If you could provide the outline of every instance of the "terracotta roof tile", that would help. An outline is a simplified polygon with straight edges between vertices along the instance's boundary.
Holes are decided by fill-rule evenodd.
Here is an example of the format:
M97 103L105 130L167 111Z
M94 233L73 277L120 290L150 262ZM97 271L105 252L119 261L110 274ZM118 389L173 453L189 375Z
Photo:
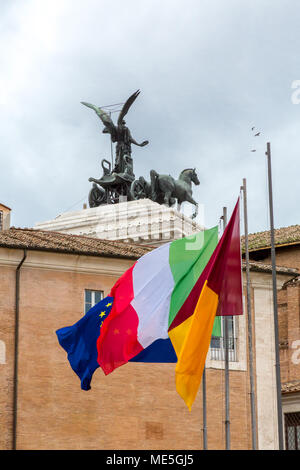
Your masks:
M283 245L296 244L300 243L300 225L291 225L293 226L284 227L277 229L275 229L274 233L275 241L275 245L279 246ZM249 245L249 251L254 251L266 248L270 248L271 244L270 237L270 231L265 231L263 232L254 233L248 235ZM241 241L243 252L244 250L244 237L245 236L241 237Z
M289 280L285 282L282 288L284 289L291 286L296 287L300 284L300 276L298 276L300 275L296 276L292 279Z
M130 259L137 259L154 249L156 247L134 244L118 241L98 239L91 237L76 235L52 231L47 231L25 228L13 228L0 232L0 247L4 247L16 249L22 249L26 248L30 250L49 251L76 254L96 256L118 257ZM269 265L261 262L250 261L250 271L271 273L273 268ZM277 273L286 274L294 277L298 274L298 270L290 268L277 266ZM245 261L242 265L245 271Z
M250 271L261 272L272 273L272 267L271 265L256 261L250 261L249 264ZM276 265L276 272L279 274L286 274L294 277L298 276L299 272L296 268L290 268ZM245 261L242 261L242 268L245 269L246 265Z
M46 231L30 229L21 229L12 227L8 230L0 232L0 247L17 248L21 249L25 248L33 250L48 251L98 256L119 257L133 259L137 259L153 249L152 247L132 244L118 241L104 240L83 236L68 234L52 231Z

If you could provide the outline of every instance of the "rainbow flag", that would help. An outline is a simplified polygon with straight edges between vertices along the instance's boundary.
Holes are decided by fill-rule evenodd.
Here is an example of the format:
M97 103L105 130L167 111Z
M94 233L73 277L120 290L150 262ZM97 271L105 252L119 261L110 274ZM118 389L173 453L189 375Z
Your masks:
M201 232L194 237L188 237L165 244L141 257L114 285L107 300L102 301L94 307L93 315L89 315L90 311L75 325L61 329L56 332L61 346L66 350L72 367L82 380L83 371L87 371L83 388L88 390L93 368L100 365L105 374L130 361L155 362L176 362L176 388L190 410L199 386L213 329L216 315L235 315L242 314L241 266L239 220L239 200L218 244L218 227ZM108 304L112 304L103 321L95 320L95 332L89 342L89 335L79 333L84 326L85 317L99 317L101 309ZM89 349L93 345L93 367L89 369ZM76 346L80 339L80 348ZM71 350L73 363L70 360ZM80 362L80 370L76 366Z

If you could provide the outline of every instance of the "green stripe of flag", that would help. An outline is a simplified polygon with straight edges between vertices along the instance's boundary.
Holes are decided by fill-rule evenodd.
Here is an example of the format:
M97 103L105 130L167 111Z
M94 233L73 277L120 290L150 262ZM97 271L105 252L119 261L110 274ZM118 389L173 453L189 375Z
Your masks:
M214 322L212 333L212 336L219 337L221 336L221 321L222 317L220 316L216 316Z
M181 307L188 296L209 260L218 242L218 226L200 232L195 235L176 240L170 244L169 259L170 266L174 281L174 289L171 298L169 316L169 327Z

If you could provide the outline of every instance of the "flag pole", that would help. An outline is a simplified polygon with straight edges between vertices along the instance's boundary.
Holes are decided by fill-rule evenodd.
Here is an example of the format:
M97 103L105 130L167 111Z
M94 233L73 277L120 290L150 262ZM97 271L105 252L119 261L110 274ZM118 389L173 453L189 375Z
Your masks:
M224 337L225 359L224 369L225 371L225 432L226 446L226 450L230 450L230 417L229 386L229 362L228 333L228 317L224 315ZM227 207L223 207L223 213L222 217L223 223L223 232L227 224Z
M280 362L279 345L278 316L277 292L276 271L275 241L274 238L274 225L273 202L272 180L271 159L271 152L270 143L267 141L267 150L265 153L267 157L268 169L268 178L269 200L270 224L271 246L272 273L273 291L273 303L274 325L275 347L275 355L276 361L275 365L276 375L277 407L278 429L278 438L279 450L284 450L283 439L283 426L282 413L281 390Z
M247 183L245 177L243 180L243 186L240 187L243 192L244 214L244 226L245 248L246 272L246 284L247 306L248 332L248 340L249 362L250 388L251 414L252 447L253 451L257 449L256 418L255 393L254 384L253 361L252 316L251 298L250 279L249 256L248 233L248 225L247 202Z
M203 450L207 450L207 416L206 397L206 368L204 363L204 368L202 378L202 390L203 410Z
M112 167L111 167L113 171L114 166L113 159L113 146L112 141L110 138L111 142L111 163ZM109 111L109 115L111 119L111 111Z
M202 428L203 432L203 450L207 450L207 405L206 384L206 368L204 363L204 367L202 377L202 406L203 426ZM184 230L183 215L182 217L182 231L181 238L184 238Z
M207 405L206 384L206 366L204 362L204 365L202 377L202 406L203 426L203 450L207 450L208 449L207 436Z

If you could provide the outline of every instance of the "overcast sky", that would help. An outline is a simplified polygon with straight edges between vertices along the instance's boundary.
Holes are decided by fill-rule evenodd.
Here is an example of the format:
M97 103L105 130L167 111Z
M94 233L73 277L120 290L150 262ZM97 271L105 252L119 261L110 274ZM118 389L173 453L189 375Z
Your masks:
M196 167L201 184L194 191L195 199L204 206L206 227L216 225L225 205L230 214L237 199L243 178L247 178L249 223L249 232L269 229L267 183L266 142L271 141L276 228L299 223L300 86L300 64L300 5L298 0L185 0L115 0L111 2L98 0L2 0L0 8L1 55L0 94L0 152L1 158L0 201L12 208L12 225L19 227L32 227L35 223L51 219L68 210L81 209L91 187L88 178L102 176L100 164L102 158L110 159L110 137L102 134L102 123L93 111L79 104L83 100L101 106L125 101L135 90L140 89L141 93L127 115L126 122L137 142L148 139L149 145L143 148L133 146L134 171L137 178L142 175L148 180L151 169L177 177L184 168ZM253 128L262 135L254 138Z

